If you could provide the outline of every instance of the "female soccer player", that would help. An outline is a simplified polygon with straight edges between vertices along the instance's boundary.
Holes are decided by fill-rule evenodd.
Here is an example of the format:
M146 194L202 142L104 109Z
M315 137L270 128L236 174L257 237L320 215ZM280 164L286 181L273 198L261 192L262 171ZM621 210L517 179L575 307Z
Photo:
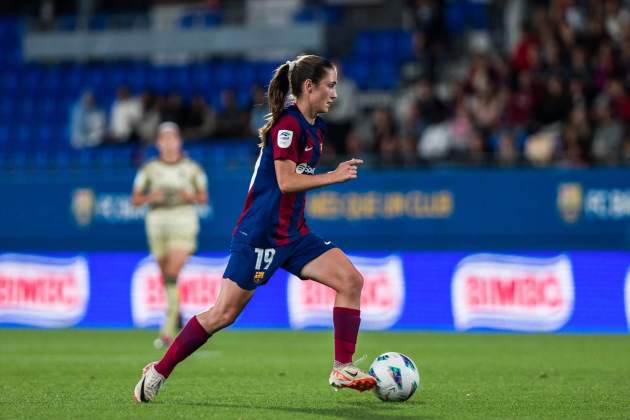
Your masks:
M207 186L207 178L202 168L195 162L182 155L182 142L178 125L171 122L164 122L158 128L157 147L159 151L159 158L149 162L142 167L136 176L133 187L132 203L137 206L148 204L149 208L145 221L148 240L151 252L158 264L165 284L167 303L166 319L161 328L160 336L153 342L157 349L170 345L179 328L179 302L177 288L177 278L188 258L195 251L199 227L198 216L194 204L208 202Z
M136 402L149 402L155 398L161 385L179 363L205 343L211 335L233 323L252 296L256 287L265 284L276 270L281 267L303 279L310 279L331 287L337 292L333 312L335 359L329 382L334 388L350 388L362 391L373 388L376 382L374 378L358 369L352 362L360 321L360 298L364 279L344 253L333 244L311 233L304 220L305 194L308 190L357 178L357 169L362 160L354 159L340 163L335 171L316 175L314 170L322 151L325 126L318 114L327 112L336 97L337 73L330 61L315 55L305 55L277 67L269 86L268 95L271 111L266 125L260 129L261 149L254 170L244 208L233 232L230 257L217 301L212 308L191 318L159 362L147 364L134 391ZM285 108L290 91L296 101Z

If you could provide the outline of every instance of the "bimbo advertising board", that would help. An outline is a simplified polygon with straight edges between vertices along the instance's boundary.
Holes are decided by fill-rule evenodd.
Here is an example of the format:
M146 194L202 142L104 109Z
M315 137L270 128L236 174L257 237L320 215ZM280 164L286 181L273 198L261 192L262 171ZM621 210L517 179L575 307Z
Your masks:
M630 328L630 252L594 252L581 251L561 253L518 253L482 254L455 252L349 253L351 259L364 277L362 300L362 328L366 330L426 330L459 331L491 330L525 332L627 332ZM91 253L83 255L53 254L44 255L0 254L0 325L15 327L153 328L159 325L164 317L165 295L156 262L142 253ZM234 324L233 328L328 328L332 326L331 314L335 295L331 289L309 280L302 280L279 269L266 285L258 288L253 298ZM181 316L185 320L213 305L219 292L228 255L214 253L192 257L180 276L178 286L181 299Z

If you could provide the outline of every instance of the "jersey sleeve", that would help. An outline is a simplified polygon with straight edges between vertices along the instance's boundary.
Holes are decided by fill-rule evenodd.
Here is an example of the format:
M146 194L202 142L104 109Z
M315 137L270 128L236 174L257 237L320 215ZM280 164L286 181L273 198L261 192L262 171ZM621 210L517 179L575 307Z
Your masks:
M278 160L285 159L293 161L297 163L298 159L299 143L301 134L301 130L299 122L293 115L283 115L270 131L270 139L272 144L274 160Z
M147 166L145 165L139 170L134 179L133 186L133 191L144 191L148 189L149 185L149 178L147 172Z

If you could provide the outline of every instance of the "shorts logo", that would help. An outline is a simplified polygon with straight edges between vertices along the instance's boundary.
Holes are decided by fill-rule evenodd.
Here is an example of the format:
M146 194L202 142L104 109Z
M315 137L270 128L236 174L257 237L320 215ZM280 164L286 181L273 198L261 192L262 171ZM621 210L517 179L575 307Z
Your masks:
M304 151L309 151L313 149L313 146L311 145L309 145L305 147Z
M258 284L263 280L265 272L263 271L256 271L253 278L253 282L256 284Z
M278 132L277 139L277 143L280 148L288 148L291 144L292 142L293 132L289 130L279 130Z

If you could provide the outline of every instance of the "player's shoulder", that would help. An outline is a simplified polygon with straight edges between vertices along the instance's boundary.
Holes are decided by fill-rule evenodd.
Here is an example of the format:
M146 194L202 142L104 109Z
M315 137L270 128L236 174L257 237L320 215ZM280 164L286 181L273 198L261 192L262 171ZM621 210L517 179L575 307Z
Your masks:
M160 164L160 160L157 158L151 158L142 163L139 169L139 171L144 171L151 170L154 168L158 167Z
M196 171L202 171L203 173L203 168L197 161L193 159L188 156L185 156L181 159L180 164L182 165L192 169Z
M292 106L285 108L274 125L274 128L279 129L291 129L294 131L301 130L301 122L299 117L294 111Z

